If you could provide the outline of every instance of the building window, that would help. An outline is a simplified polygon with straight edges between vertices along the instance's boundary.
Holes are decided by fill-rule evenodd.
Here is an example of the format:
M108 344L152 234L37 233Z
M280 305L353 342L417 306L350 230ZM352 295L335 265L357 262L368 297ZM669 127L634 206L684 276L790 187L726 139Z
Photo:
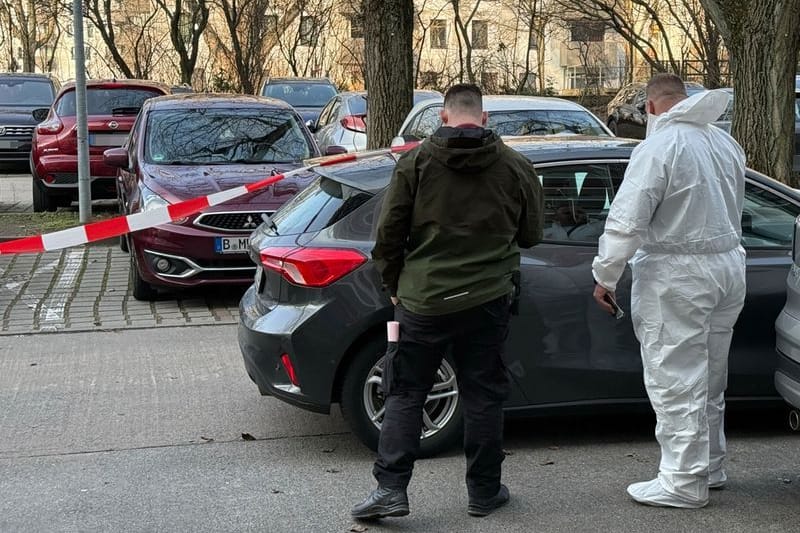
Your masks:
M496 72L485 72L481 72L481 87L485 94L493 94L498 92L498 76Z
M317 27L315 17L305 15L301 17L299 31L299 44L302 46L316 46L318 35Z
M600 42L604 41L605 31L605 25L601 22L586 20L574 20L570 22L570 40L573 42Z
M447 49L447 24L445 20L441 19L435 19L431 21L430 29L431 43L431 48L436 49Z
M348 17L350 25L350 37L353 39L360 39L364 37L364 31L363 16L358 14L353 14Z
M473 20L471 29L472 31L471 40L473 49L488 49L488 22L483 20Z

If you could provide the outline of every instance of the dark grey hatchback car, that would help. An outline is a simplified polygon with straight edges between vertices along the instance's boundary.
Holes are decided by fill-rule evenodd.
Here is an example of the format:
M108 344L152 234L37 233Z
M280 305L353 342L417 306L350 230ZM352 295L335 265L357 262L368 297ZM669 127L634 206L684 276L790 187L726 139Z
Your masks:
M251 258L259 265L254 284L241 299L239 341L247 372L262 392L306 409L326 413L338 402L353 431L370 447L375 447L383 414L382 371L386 322L394 313L370 257L376 221L395 160L387 157L319 169L312 184L277 212L270 223L261 225L251 236ZM621 182L634 141L616 138L536 138L512 139L509 144L534 162L544 188L546 224L543 243L522 252L522 295L519 315L513 318L505 361L514 384L506 407L508 413L537 414L637 410L650 408L643 385L639 349L629 317L617 322L593 303L591 265L612 199ZM776 365L774 322L785 302L785 280L790 266L794 219L800 212L800 193L757 173L748 170L742 241L748 253L748 296L737 326L730 361L728 400L762 403L777 399L772 377ZM457 442L461 429L461 410L452 359L446 357L425 407L422 452L433 455ZM622 308L629 308L631 276L627 271L616 292Z

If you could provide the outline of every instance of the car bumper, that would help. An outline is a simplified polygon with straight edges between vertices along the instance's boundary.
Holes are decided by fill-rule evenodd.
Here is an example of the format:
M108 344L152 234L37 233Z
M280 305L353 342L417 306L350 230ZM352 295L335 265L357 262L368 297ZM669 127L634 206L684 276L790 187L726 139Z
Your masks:
M782 310L776 322L776 347L778 354L777 368L775 374L775 387L783 399L795 407L800 408L800 320Z
M30 138L14 138L0 137L0 162L23 162L28 161L30 155L32 143Z
M262 393L270 394L288 403L307 410L326 414L330 412L330 387L332 387L334 371L329 372L328 393L320 392L325 387L305 386L303 380L308 374L303 371L302 360L298 359L293 340L304 328L310 316L318 312L319 308L282 306L271 309L266 312L257 305L255 287L250 287L241 299L239 313L238 341L247 373ZM288 354L292 360L299 379L298 386L293 385L281 360L282 354Z
M74 191L77 195L78 183L77 155L57 154L32 159L31 166L34 171L34 178L39 179L44 186L53 191L59 190L63 192ZM102 155L92 154L90 158L90 178L92 182L92 199L102 198L107 199L116 198L116 169L108 166L103 163Z
M220 253L215 250L215 238L246 239L247 235L218 233L190 226L175 224L169 224L131 233L132 248L142 279L150 284L167 287L180 288L215 285L242 285L252 283L256 267L250 259L247 253ZM156 268L160 259L169 263L170 269L166 271Z

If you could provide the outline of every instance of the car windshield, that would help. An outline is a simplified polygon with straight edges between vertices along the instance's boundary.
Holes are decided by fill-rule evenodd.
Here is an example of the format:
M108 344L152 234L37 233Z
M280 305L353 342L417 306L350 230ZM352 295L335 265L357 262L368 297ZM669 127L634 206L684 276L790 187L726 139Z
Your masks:
M149 115L147 125L145 156L146 161L157 164L196 164L261 163L294 162L311 156L309 144L293 114L287 110L274 109L232 108L204 108L200 109L179 109L156 111Z
M323 107L332 97L336 95L336 91L334 87L328 84L314 83L277 83L265 85L263 96L279 99L286 102L295 107Z
M94 115L137 114L139 110L147 99L163 95L163 93L155 89L134 88L113 88L89 87L86 92L87 106L87 114ZM76 115L75 90L71 90L62 95L57 105L56 112L61 117Z
M53 87L49 80L38 80L7 78L0 78L0 105L39 106L50 106L54 98Z
M608 136L599 121L584 111L558 110L521 110L519 111L497 111L489 112L487 128L494 130L499 136L549 135L581 135Z

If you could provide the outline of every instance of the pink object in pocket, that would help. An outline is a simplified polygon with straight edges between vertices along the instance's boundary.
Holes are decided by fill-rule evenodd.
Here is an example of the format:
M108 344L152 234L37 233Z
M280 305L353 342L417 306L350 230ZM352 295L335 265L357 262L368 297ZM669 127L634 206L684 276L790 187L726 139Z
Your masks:
M398 321L388 321L387 324L387 338L388 342L399 342L400 324Z

